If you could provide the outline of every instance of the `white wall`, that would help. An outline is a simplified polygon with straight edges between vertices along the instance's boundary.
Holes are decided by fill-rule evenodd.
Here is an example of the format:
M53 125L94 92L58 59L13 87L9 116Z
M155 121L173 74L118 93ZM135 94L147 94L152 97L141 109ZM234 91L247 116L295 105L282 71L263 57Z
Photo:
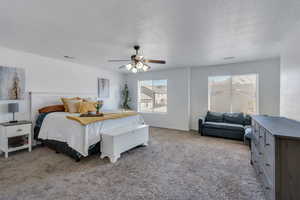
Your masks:
M300 96L300 54L299 56L300 48L300 37L299 39L300 32L300 28L297 30L293 30L287 37L286 41L284 42L283 49L281 55L281 90L280 95L281 99L280 110L280 115L297 120L300 120L300 102L299 104Z
M190 128L196 130L198 129L198 122L199 116L205 116L208 109L208 76L231 75L235 75L255 73L259 74L259 110L260 114L279 115L280 95L280 59L269 59L267 60L257 61L223 65L194 68L191 69L191 121Z
M214 66L209 66L193 68L177 69L162 71L148 72L135 75L131 74L127 76L127 80L132 99L132 104L135 109L137 108L137 84L138 80L163 79L168 79L168 114L162 114L148 113L142 114L149 125L168 128L184 130L192 129L197 130L198 128L198 118L206 114L208 107L208 76L227 75L233 75L255 73L259 74L259 108L260 114L279 115L280 95L280 59L269 59L260 61Z
M57 60L28 53L26 53L9 49L0 47L0 65L3 66L25 68L26 72L26 92L32 91L37 92L71 93L97 93L97 77L110 79L110 98L104 100L104 107L108 109L115 109L119 107L120 103L120 95L121 87L123 87L124 76L117 72L110 71L95 67L81 65L69 62L65 62L61 60ZM10 120L11 116L7 114L7 101L0 101L0 121ZM21 120L25 113L19 113L17 117ZM21 102L22 107L26 106L28 102ZM21 109L26 112L26 107Z
M132 100L131 104L134 109L137 109L137 94L138 88L137 86L138 80L153 80L168 79L168 92L167 94L168 98L167 113L163 114L159 113L143 113L144 118L147 124L152 126L183 130L189 130L189 80L190 72L188 68L184 69L178 69L162 71L157 71L137 74L135 75L133 74L127 75L127 81Z

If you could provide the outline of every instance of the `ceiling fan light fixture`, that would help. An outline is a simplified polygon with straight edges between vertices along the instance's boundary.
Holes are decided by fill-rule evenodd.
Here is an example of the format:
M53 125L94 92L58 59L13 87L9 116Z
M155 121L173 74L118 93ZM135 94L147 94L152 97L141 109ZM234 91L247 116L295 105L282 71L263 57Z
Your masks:
M131 71L134 73L137 73L138 71L136 67L133 67Z
M146 65L144 65L142 69L144 70L142 71L148 71L149 69L150 68Z
M142 64L144 63L138 62L136 65L137 70L138 69L142 69L144 65Z
M132 65L131 64L127 64L126 67L126 69L130 71L132 67Z

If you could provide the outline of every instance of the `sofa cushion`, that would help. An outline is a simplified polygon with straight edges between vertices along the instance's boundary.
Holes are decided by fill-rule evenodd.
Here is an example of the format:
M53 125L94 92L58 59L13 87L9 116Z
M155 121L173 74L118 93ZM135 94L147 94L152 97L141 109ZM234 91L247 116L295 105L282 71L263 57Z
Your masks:
M206 117L206 121L211 122L223 122L223 113L214 112L208 111Z
M224 113L223 118L224 116L224 121L225 123L236 124L244 125L245 117L244 119L244 114L242 113Z
M205 122L203 125L203 127L208 128L221 129L232 130L236 131L240 131L244 132L244 126L239 124L224 123L214 122Z

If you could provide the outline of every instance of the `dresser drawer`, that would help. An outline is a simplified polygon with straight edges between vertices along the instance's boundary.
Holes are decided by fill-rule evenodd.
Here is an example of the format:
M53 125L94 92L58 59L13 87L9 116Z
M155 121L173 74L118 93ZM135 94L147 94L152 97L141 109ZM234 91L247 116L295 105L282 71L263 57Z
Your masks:
M259 137L259 125L254 121L252 121L252 125L253 133L254 138L258 139Z
M275 182L275 169L274 165L266 162L263 162L262 165L263 165L263 169L265 177L268 180L266 181L270 184L269 185L275 186L274 185L273 183Z
M259 149L259 142L258 138L254 137L251 139L252 147L256 147L254 148Z
M256 151L255 148L252 148L251 154L251 158L253 165L258 165L258 156Z
M275 139L273 135L267 131L265 133L264 141L264 145L266 153L266 155L267 153L269 158L272 157L273 159L271 160L274 160L275 152Z
M251 151L252 158L252 162L256 172L258 176L262 176L263 172L262 165L262 159L263 157L259 154L258 150L254 147L253 149L252 147L252 153Z
M266 199L269 200L275 200L275 191L274 186L270 184L270 183L265 176L264 176L262 180L263 184L263 189L265 196Z
M31 133L31 124L23 124L25 125L11 126L6 127L6 133L7 137L13 137L17 136L26 135L30 133Z
M255 171L258 177L261 175L261 171L259 165L259 159L255 153L254 151L252 154L252 163Z
M261 126L259 126L258 137L260 141L261 141L264 135L265 131L265 129Z

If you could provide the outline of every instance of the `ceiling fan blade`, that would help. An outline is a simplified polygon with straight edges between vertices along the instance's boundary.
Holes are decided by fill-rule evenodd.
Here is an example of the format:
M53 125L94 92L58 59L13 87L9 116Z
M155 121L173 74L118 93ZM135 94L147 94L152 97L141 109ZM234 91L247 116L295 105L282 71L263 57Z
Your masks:
M145 59L144 62L147 63L151 63L162 64L166 64L166 61L162 60L155 60L149 59Z
M127 62L132 60L124 59L120 59L118 60L108 60L108 62Z

